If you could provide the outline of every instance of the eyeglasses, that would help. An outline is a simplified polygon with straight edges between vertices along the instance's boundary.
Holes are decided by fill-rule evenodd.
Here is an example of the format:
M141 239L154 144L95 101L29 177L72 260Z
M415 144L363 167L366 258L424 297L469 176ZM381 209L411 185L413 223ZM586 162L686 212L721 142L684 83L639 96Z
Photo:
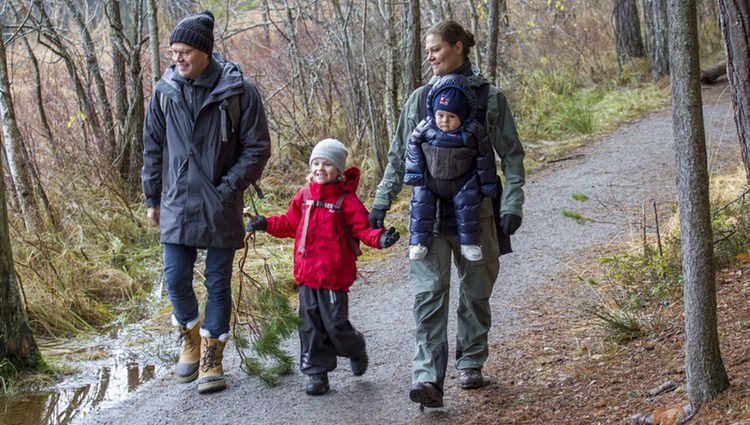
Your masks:
M192 53L195 49L193 48L185 50L174 50L170 48L168 51L171 56L172 60L175 61L179 60L181 58L188 59Z

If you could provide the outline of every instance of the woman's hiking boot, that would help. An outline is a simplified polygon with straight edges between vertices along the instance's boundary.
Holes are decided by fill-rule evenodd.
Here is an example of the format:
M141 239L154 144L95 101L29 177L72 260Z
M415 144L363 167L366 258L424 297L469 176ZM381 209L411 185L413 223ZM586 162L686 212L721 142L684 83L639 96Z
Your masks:
M360 376L364 375L367 370L369 362L368 356L366 352L360 357L355 359L355 358L350 359L350 363L352 372L354 376Z
M229 333L224 333L218 339L210 338L210 332L204 329L200 329L201 341L201 351L199 373L197 384L198 392L202 394L220 391L226 388L226 384L222 364L224 347L229 338Z
M306 385L306 393L309 395L322 395L329 391L329 385L327 373L311 375L310 374L308 382Z
M200 329L201 322L200 317L182 326L173 314L172 319L173 325L177 327L179 334L178 341L181 341L181 346L180 355L175 370L175 374L177 381L185 383L194 381L198 376L201 344Z
M443 407L443 393L437 386L437 385L431 382L419 382L412 384L409 395L411 400L412 401L420 404L420 410L423 410L425 407L430 408L438 408Z
M466 369L460 369L460 381L462 389L475 389L480 388L484 386L484 381L480 368L468 368Z

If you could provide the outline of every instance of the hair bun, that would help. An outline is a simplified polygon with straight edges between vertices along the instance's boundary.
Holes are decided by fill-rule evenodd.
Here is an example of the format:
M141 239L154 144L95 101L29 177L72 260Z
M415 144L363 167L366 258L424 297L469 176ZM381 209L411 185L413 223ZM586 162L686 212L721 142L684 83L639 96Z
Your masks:
M465 43L468 48L472 47L476 45L474 34L470 31L465 29L466 37Z

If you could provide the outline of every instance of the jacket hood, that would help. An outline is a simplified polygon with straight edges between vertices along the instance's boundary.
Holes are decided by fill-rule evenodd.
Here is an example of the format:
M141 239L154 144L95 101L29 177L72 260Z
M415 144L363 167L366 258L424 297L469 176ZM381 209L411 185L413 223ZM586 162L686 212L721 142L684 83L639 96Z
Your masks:
M346 169L343 174L345 180L339 183L346 191L356 192L360 181L361 176L361 172L359 168L353 166Z
M467 59L462 66L452 72L452 74L458 74L462 75L467 78L471 87L474 88L487 84L489 84L489 82L480 72L479 68L473 64ZM436 84L438 80L442 78L441 76L437 76L433 75L427 84L432 85Z
M433 99L435 94L447 88L454 88L464 93L468 100L471 110L470 116L475 116L478 107L476 98L468 80L465 76L458 74L447 74L447 75L440 77L433 85L426 98L426 105L428 113L428 117L434 117L435 113L433 106Z
M335 183L329 184L319 184L314 182L310 182L309 185L311 193L315 199L323 200L333 196L337 196L343 192L349 192L356 193L361 177L361 172L358 167L353 166L346 169L343 173L344 178Z

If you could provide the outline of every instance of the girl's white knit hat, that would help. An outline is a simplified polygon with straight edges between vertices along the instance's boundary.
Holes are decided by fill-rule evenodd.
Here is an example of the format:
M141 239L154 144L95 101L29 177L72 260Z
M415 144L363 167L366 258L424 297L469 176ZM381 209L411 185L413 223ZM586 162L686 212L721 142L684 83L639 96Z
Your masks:
M347 156L347 151L345 146L339 140L328 138L317 143L311 154L309 162L311 167L313 159L324 159L330 161L338 168L339 172L343 172L345 168Z

